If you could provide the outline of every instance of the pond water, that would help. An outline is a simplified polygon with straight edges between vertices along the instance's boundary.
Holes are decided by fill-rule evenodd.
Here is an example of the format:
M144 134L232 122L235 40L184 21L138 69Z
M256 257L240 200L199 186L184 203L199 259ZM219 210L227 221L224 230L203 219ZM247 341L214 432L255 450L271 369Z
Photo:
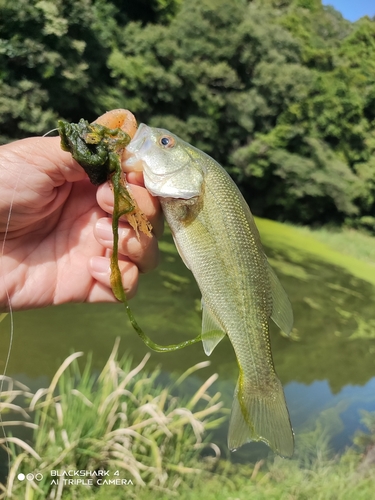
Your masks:
M310 432L318 432L320 436L326 436L332 448L341 452L350 442L354 432L361 428L360 409L375 411L375 317L374 313L375 287L370 282L354 276L351 272L310 252L294 248L289 236L273 245L272 234L263 235L260 223L261 233L269 259L289 295L294 310L295 326L291 339L281 336L276 327L271 327L272 350L276 369L283 384L298 447L300 437ZM73 351L93 352L93 367L101 370L110 353L116 337L121 336L121 350L130 352L136 364L149 351L129 324L123 306L119 304L70 304L62 306L16 313L14 317L14 338L8 371L8 375L25 383L33 390L46 385L62 361ZM161 344L175 343L195 337L200 330L201 316L199 290L190 272L183 264L176 251L170 235L166 234L162 242L162 265L154 272L141 277L137 298L130 302L135 316L146 333L155 341ZM203 381L216 371L220 376L215 388L220 390L226 407L230 408L234 388L238 374L236 359L228 340L224 339L210 357L211 365L195 374ZM147 367L160 366L165 373L181 373L194 364L207 359L200 343L180 351L166 354L152 353ZM232 455L232 459L242 461L253 460L268 453L266 445L252 443ZM1 323L0 333L1 345L0 370L3 370L9 342L9 317ZM226 424L211 438L225 449L227 428Z

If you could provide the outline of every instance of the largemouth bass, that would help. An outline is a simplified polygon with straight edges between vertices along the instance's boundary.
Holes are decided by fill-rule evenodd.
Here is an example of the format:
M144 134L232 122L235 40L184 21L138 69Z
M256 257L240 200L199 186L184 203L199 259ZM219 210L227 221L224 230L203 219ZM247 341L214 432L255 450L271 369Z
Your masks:
M270 317L287 335L292 330L293 314L287 295L269 264L262 247L259 234L249 208L237 187L225 170L212 158L166 130L141 125L127 149L131 156L126 163L128 169L143 169L145 185L150 194L158 197L178 250L186 266L192 271L202 294L202 340L205 353L209 355L224 336L228 335L236 355L239 368L239 377L235 391L229 427L228 446L233 451L248 441L263 441L280 456L289 457L293 455L294 439L282 386L275 372L271 350L268 321Z

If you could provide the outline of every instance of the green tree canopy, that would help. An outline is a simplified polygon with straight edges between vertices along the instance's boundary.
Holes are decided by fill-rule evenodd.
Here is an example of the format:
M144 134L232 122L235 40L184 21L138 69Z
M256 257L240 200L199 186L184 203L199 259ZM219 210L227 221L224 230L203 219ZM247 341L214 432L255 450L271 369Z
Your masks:
M77 121L81 116L89 119L111 108L126 107L135 113L139 121L169 129L210 154L226 167L236 179L255 212L268 217L305 223L349 222L374 228L375 188L375 22L367 17L351 24L331 7L323 7L320 0L161 0L131 2L96 0L46 0L12 3L8 0L0 0L0 135L6 140L31 134L39 134L55 126L56 117Z

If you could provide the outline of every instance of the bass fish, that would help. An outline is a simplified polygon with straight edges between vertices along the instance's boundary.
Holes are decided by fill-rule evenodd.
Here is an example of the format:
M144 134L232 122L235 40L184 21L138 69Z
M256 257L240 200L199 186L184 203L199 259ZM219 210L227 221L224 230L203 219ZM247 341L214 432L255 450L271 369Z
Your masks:
M225 170L211 157L164 129L152 128L142 123L127 149L129 156L124 169L143 169L145 188L159 199L166 219L170 227L177 248L185 264L193 273L202 294L202 341L205 353L209 355L226 334L234 349L239 369L239 376L234 395L228 434L228 447L233 451L249 441L263 441L278 454L284 457L291 457L293 453L294 438L282 386L274 368L271 350L268 320L272 319L285 334L289 334L293 324L293 312L287 295L268 262L262 247L259 234L249 207L235 184Z

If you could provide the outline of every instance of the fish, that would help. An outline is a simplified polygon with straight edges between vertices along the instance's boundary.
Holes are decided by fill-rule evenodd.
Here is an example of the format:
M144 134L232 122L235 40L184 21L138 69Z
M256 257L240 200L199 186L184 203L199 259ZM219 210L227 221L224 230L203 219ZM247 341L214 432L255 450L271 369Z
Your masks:
M271 318L285 334L289 335L293 325L293 314L291 304L284 289L268 262L262 246L260 236L250 209L238 188L224 168L212 158L167 130L141 125L127 148L127 158L124 163L125 170L143 170L145 187L154 196L158 197L178 251L183 261L193 274L202 295L202 327L201 338L206 355L210 355L221 340L227 335L232 345L238 362L239 375L234 394L228 433L228 448L234 451L247 442L262 441L281 457L292 457L294 448L294 436L282 386L274 368L269 333L269 322Z

